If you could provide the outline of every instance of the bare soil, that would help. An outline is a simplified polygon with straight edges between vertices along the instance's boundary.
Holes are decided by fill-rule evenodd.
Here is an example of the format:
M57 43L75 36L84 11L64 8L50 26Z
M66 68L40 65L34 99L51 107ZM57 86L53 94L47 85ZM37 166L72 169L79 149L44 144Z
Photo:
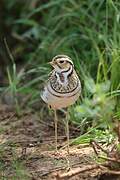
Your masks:
M94 160L94 153L92 148L88 145L78 145L70 146L70 153L69 156L65 148L66 142L66 137L64 131L64 126L59 121L59 130L58 134L59 146L59 151L56 153L54 149L54 125L52 117L48 117L41 119L38 112L33 111L29 111L23 112L21 116L17 116L14 111L10 110L8 106L4 105L0 105L0 179L8 180L14 179L27 180L25 179L34 180L38 180L42 179L51 180L58 179L83 180L102 180L110 178L115 179L120 179L120 177L116 176L108 175L98 166ZM70 131L70 137L73 137L76 133L78 136L79 132L74 126L71 126ZM75 173L79 168L82 172Z

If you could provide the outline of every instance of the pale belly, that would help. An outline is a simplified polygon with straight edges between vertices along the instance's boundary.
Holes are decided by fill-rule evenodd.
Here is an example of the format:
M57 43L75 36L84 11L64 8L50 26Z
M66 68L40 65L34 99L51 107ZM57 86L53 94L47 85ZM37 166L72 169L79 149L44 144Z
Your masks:
M48 88L45 88L43 93L41 97L45 103L46 102L49 106L50 104L51 108L55 109L59 109L67 107L75 103L75 101L79 98L80 94L80 89L76 89L78 90L76 91L72 94L68 94L60 96L56 94L56 96L50 93L47 89Z

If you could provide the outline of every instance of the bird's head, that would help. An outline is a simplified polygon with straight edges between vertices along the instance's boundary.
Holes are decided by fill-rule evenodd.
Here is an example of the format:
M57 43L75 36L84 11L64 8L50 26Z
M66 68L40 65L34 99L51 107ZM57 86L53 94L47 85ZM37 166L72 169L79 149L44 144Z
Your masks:
M67 70L71 68L71 65L73 67L74 66L72 61L71 58L65 55L58 55L54 57L50 63L57 72L62 72Z

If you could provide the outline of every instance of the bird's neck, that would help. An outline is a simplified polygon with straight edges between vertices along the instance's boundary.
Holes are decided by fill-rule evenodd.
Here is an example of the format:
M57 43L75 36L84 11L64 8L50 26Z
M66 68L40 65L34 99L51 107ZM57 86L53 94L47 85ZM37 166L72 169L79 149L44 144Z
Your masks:
M66 69L62 69L60 73L60 70L58 73L56 70L56 74L58 82L64 86L67 86L68 84L68 78L73 72L73 66L71 65L70 67Z

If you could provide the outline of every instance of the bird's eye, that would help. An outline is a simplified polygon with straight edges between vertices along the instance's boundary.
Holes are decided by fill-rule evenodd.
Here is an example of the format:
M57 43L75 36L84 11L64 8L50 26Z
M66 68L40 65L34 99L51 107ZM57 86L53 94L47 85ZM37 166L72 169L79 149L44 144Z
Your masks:
M60 60L59 63L62 63L60 64L64 63L64 60Z

